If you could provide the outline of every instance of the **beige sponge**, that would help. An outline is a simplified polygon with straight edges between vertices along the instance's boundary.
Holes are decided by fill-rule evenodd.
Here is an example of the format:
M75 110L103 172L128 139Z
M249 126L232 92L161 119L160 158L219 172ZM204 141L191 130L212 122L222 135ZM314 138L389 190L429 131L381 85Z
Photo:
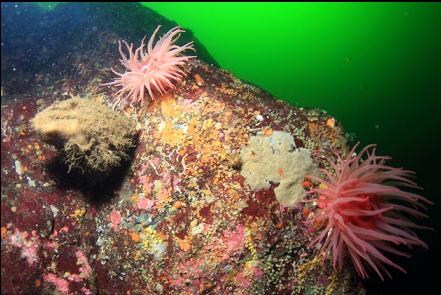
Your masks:
M84 99L79 97L75 97L70 99L56 102L37 114L33 120L33 127L41 137L43 141L53 145L63 152L65 157L65 161L70 170L77 169L83 172L101 172L106 173L121 165L121 163L129 158L128 151L135 146L136 130L134 125L129 118L123 115L116 113L106 106L92 99Z
M269 189L271 183L279 184L274 190L275 195L280 204L287 206L292 206L304 198L306 193L302 185L305 175L314 175L318 172L316 166L311 158L309 150L304 148L294 149L295 145L293 136L288 133L280 131L274 131L271 136L260 134L251 137L247 146L242 149L240 154L242 163L241 174L245 179L247 184L254 190Z

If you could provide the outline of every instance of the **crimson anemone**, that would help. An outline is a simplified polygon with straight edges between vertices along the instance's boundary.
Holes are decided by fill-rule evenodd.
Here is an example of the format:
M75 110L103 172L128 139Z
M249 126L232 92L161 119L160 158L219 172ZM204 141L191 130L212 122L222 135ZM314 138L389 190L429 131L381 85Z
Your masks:
M175 88L174 83L181 81L186 74L183 70L183 66L194 56L186 56L180 54L186 50L194 50L192 41L180 47L174 44L179 37L180 33L184 31L177 27L170 30L153 45L154 39L160 27L159 25L150 38L146 48L144 43L145 37L143 38L140 46L133 53L133 44L129 44L125 41L119 41L119 51L121 55L120 63L128 70L124 73L119 73L112 69L113 73L119 76L114 81L104 84L121 88L115 93L116 99L114 106L122 106L140 104L154 99L157 94L161 95L171 89ZM129 53L129 58L121 51L123 42Z
M334 171L334 175L322 169L328 180L317 177L309 176L313 179L317 180L322 184L314 191L320 196L314 200L319 208L313 220L313 224L322 224L323 228L317 237L312 241L312 245L318 245L326 257L331 253L333 261L334 268L342 269L345 255L349 255L358 274L363 278L368 278L367 266L371 266L383 281L383 273L390 274L384 265L392 266L404 272L406 271L387 257L387 253L409 257L408 253L396 248L399 245L428 247L425 243L416 236L414 229L427 228L414 223L409 217L428 217L421 211L426 209L423 203L432 204L429 200L417 194L403 190L405 188L419 189L415 182L410 179L414 172L389 166L385 163L391 157L375 155L376 145L367 145L359 154L354 154L358 143L345 158L337 156L337 162L328 161Z

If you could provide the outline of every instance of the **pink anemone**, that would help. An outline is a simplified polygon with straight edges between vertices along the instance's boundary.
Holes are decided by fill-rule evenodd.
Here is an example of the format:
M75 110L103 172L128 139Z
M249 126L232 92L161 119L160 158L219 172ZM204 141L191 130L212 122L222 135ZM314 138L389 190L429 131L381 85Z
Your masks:
M145 37L143 38L140 46L133 53L133 44L129 44L125 41L119 41L119 51L121 55L120 63L128 70L124 73L119 73L112 69L113 72L118 76L114 81L104 84L121 88L115 93L116 99L113 107L120 106L124 107L128 105L142 104L146 101L154 100L157 94L162 95L171 89L175 88L174 83L182 81L182 77L187 76L182 67L190 60L196 56L186 56L180 54L186 50L194 50L192 41L180 47L174 44L179 37L181 32L186 32L177 27L171 29L153 45L154 39L160 27L159 25L152 35L146 47L144 43ZM128 57L123 53L122 46L123 42L129 53Z
M320 197L313 200L317 203L319 208L312 222L324 226L318 236L312 241L312 245L320 247L326 257L331 254L334 268L342 269L345 256L349 256L358 274L363 278L368 278L367 266L371 267L379 276L383 280L382 272L391 277L385 265L392 266L404 272L406 271L388 258L387 253L408 257L409 255L401 250L397 249L397 245L428 247L425 243L417 237L413 229L428 228L415 224L409 217L428 217L420 211L426 209L423 203L432 204L429 200L417 194L402 190L406 188L420 189L410 178L414 172L398 168L390 167L385 163L390 157L375 155L375 145L368 145L356 156L355 151L357 144L344 159L337 155L337 162L329 162L334 171L334 175L323 169L327 179L309 176L321 183L320 187L314 190Z

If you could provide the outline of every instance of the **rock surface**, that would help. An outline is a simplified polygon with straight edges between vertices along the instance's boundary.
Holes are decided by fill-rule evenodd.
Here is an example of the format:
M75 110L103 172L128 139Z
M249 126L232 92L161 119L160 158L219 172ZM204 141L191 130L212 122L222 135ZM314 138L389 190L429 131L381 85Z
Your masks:
M64 50L71 54L54 59L55 68L64 68L59 72L41 70L33 78L29 71L3 79L12 59L2 60L1 233L1 272L2 294L281 294L356 294L365 292L349 268L340 273L334 271L308 243L315 235L315 228L306 224L316 209L314 204L300 202L291 207L284 207L277 201L274 191L279 183L271 183L269 188L253 191L241 174L240 153L252 136L271 136L276 130L294 136L292 149L307 148L315 165L326 169L326 157L333 157L332 151L346 151L346 143L341 126L324 112L294 107L272 97L260 89L241 81L229 73L199 60L191 62L187 78L172 92L139 109L126 109L123 113L135 123L140 134L133 160L127 167L93 185L79 175L68 173L55 149L40 141L30 122L37 112L57 100L76 95L103 100L111 104L112 90L99 85L112 79L110 66L118 68L118 53L115 41L124 36L112 26L105 27L102 19L95 30L64 44ZM152 18L156 15L144 8L150 27L126 27L128 35L141 36L153 30L157 23L170 24L165 20ZM134 24L126 12L114 16L112 21ZM13 79L22 78L33 83L32 88L15 84ZM305 192L311 188L311 183L305 179ZM95 46L82 47L93 38ZM64 12L75 14L79 7ZM99 9L91 15L104 13Z

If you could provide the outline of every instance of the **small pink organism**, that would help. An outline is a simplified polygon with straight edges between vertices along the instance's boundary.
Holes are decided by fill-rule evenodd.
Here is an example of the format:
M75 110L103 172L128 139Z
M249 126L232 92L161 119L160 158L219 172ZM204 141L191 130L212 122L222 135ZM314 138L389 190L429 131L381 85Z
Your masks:
M176 27L170 30L153 45L155 37L161 26L158 26L150 38L146 48L144 43L145 37L141 40L141 45L133 53L133 43L129 44L125 41L119 41L119 51L121 55L120 63L128 70L124 73L119 73L112 69L112 72L119 76L113 81L103 85L121 87L115 94L116 98L113 107L120 106L123 108L128 105L140 104L155 99L155 95L159 94L162 95L171 89L175 88L174 83L182 81L182 77L187 76L182 67L190 60L196 56L189 56L181 55L182 52L188 50L194 50L192 41L182 46L174 44L179 37L181 32L186 32L178 27ZM129 52L129 58L121 51L123 42ZM144 95L147 94L148 98Z
M417 194L401 190L405 187L419 189L415 182L409 179L414 172L389 166L384 163L391 157L379 156L375 154L376 145L368 145L357 155L355 151L357 143L345 158L337 157L337 162L328 161L336 173L332 174L322 169L328 180L312 176L308 176L318 181L322 184L312 192L318 193L319 197L312 200L316 202L319 208L311 223L317 225L324 225L318 236L312 241L312 245L319 246L325 257L332 253L333 266L341 271L345 256L349 255L358 274L364 279L368 277L366 266L372 267L383 281L383 272L392 277L384 265L389 265L405 272L405 270L386 257L386 253L409 257L407 253L397 249L398 245L427 247L428 246L415 235L414 229L431 229L416 224L404 215L416 217L428 217L420 211L426 209L423 203L432 204L429 200Z

